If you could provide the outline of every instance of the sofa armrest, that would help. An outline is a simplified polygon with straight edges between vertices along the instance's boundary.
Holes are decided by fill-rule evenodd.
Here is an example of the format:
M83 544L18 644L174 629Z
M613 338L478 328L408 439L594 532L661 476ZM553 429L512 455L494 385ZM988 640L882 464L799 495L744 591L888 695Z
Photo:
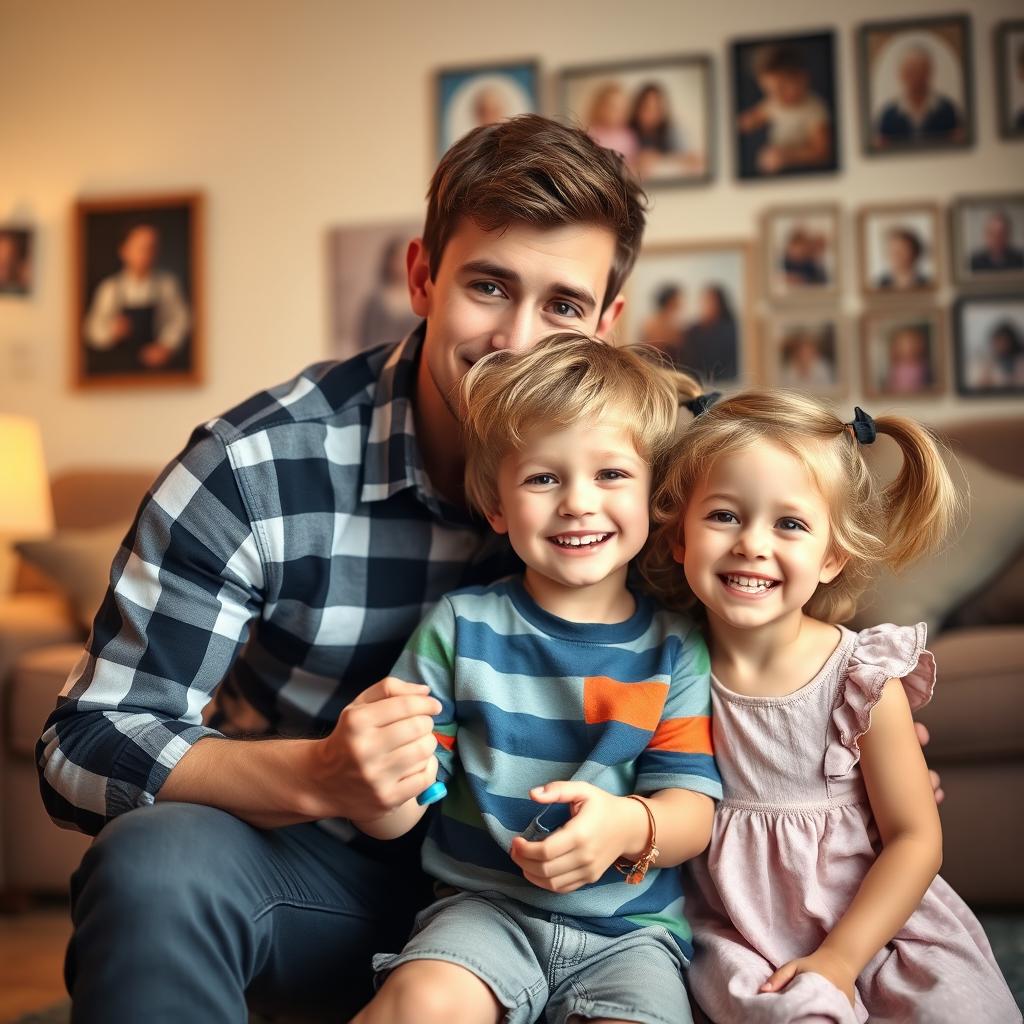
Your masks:
M53 644L79 641L83 639L82 630L75 620L64 598L59 594L28 593L0 599L0 688L4 685L18 659L27 651Z

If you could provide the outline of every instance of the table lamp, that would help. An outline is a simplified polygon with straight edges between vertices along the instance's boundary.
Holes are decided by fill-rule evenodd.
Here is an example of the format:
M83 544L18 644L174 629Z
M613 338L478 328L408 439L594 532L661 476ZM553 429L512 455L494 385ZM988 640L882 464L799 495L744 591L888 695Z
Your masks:
M46 471L41 436L37 423L28 417L0 414L0 546L3 550L0 560L0 595L9 592L13 560L7 548L8 542L44 536L52 532L54 524L50 487Z

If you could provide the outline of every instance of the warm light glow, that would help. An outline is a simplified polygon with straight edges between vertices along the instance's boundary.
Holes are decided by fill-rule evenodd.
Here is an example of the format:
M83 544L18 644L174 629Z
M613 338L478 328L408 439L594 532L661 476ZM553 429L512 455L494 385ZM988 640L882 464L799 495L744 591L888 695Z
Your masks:
M53 530L53 513L50 489L46 471L40 430L35 421L22 416L0 415L0 534L12 539L22 539L46 535Z

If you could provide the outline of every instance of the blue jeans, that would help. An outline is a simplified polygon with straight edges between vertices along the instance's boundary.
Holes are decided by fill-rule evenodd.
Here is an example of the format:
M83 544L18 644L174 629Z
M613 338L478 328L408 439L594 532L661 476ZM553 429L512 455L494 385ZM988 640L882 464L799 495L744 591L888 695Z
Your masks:
M244 1024L250 1007L271 1015L320 1011L321 1019L345 1020L372 995L371 955L378 950L400 948L407 938L415 912L431 900L430 888L419 867L419 831L388 845L365 839L349 846L311 823L264 832L214 808L180 803L161 803L122 814L103 829L72 878L73 935L67 953L64 976L73 1001L72 1024L180 1024Z

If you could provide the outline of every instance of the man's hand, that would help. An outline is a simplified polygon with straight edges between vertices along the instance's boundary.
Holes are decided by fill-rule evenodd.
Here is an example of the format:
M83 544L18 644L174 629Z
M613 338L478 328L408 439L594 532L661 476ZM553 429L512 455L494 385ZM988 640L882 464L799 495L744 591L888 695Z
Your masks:
M933 791L936 804L942 804L945 794L941 787L941 780L939 774L933 770L929 770L929 776ZM914 728L922 748L926 746L930 739L929 733L925 725L919 722L914 722Z
M567 824L542 840L533 843L516 836L509 853L528 881L553 892L566 893L598 880L617 859L628 851L644 849L649 831L649 822L645 811L636 801L612 795L588 783L561 781L530 790L531 799L543 804L570 803L573 817Z
M373 820L391 812L419 794L436 778L437 768L432 716L441 713L441 704L429 694L429 687L388 677L370 687L343 709L332 732L316 744L314 756L314 786L324 805L323 817L341 816L364 821Z

